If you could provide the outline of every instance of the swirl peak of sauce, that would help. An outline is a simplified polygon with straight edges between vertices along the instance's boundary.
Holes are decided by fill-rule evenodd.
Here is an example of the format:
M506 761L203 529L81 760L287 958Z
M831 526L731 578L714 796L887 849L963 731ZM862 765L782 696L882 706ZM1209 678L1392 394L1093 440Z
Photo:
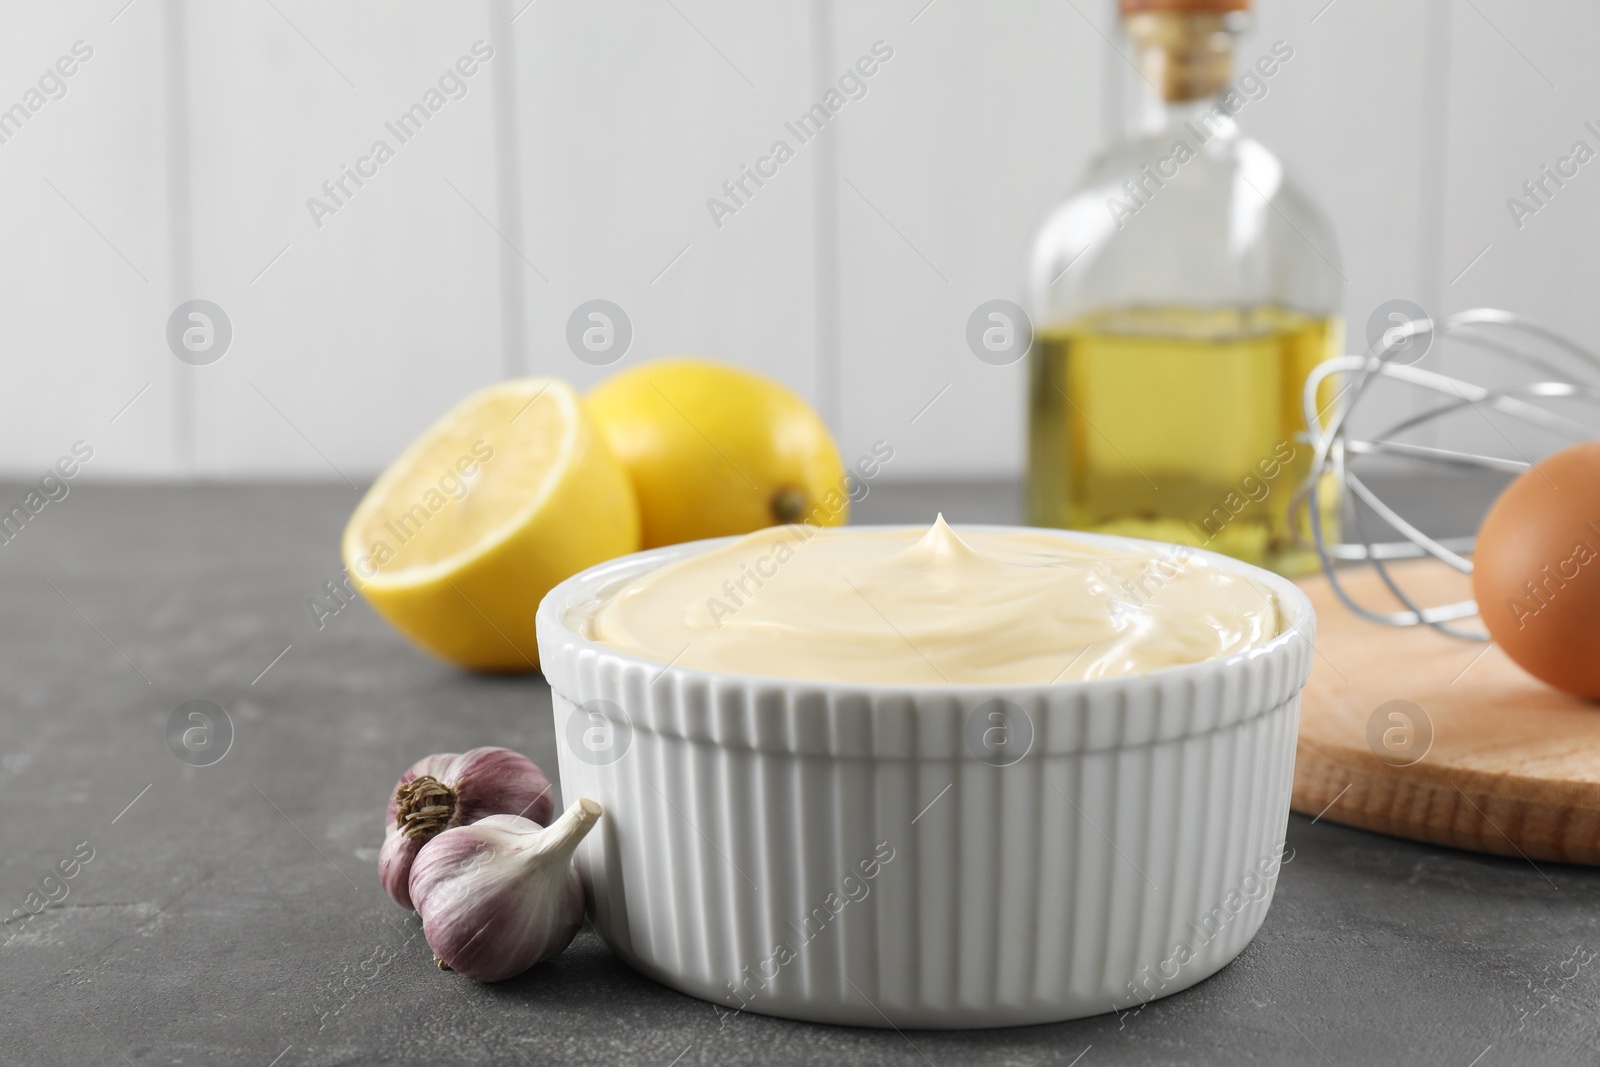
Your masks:
M605 597L584 624L590 638L643 658L721 673L888 685L1037 684L1132 675L1232 655L1271 640L1282 628L1276 596L1250 579L1210 564L1191 549L1173 545L1144 554L1113 551L1040 529L976 530L960 535L939 516L925 534L890 528L782 526L759 530L721 548L686 557L639 576Z

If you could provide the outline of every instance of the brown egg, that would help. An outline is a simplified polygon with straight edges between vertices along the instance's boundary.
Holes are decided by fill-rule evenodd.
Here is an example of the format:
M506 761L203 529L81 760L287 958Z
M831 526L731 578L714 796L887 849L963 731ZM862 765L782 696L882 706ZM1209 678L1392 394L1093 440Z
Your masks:
M1547 684L1586 698L1600 699L1600 440L1566 448L1519 475L1492 505L1478 533L1472 586L1482 619L1492 637L1513 661Z

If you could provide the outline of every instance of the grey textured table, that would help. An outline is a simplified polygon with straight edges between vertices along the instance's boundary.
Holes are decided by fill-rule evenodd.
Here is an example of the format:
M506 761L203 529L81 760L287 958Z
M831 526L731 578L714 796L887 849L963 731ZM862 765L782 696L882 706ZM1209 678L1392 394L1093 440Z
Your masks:
M94 850L72 879L45 887L61 900L25 922L7 924L0 950L0 1059L9 1064L145 1064L542 1063L676 1065L723 1063L1102 1064L1596 1064L1600 1051L1600 871L1506 860L1411 844L1293 815L1287 833L1292 850L1263 930L1235 963L1196 987L1131 1014L1013 1030L949 1033L834 1028L745 1015L722 1021L712 1007L635 976L587 929L564 956L510 982L486 988L435 970L416 923L383 896L374 872L385 796L398 772L421 754L491 743L517 748L555 772L549 693L541 679L466 676L415 652L358 602L316 627L306 601L339 572L336 537L355 497L348 487L178 488L80 484L0 549L0 793L4 798L0 912L21 908L60 861ZM953 521L1014 521L1015 486L882 486L856 511L858 521L925 521L937 507ZM194 698L224 705L236 729L230 752L212 767L190 767L168 752L164 733L175 707Z

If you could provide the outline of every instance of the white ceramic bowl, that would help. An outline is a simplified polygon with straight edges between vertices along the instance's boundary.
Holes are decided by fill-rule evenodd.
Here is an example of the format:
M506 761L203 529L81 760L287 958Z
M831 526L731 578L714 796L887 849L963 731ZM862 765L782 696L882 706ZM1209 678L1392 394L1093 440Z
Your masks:
M1286 623L1279 637L1239 655L1138 676L1040 686L906 686L849 684L716 673L647 661L585 638L580 621L607 592L654 567L728 543L724 538L642 552L592 568L555 587L537 609L538 645L553 697L562 795L598 799L606 813L577 854L593 921L604 940L635 969L675 989L735 1009L830 1023L907 1028L968 1028L1049 1022L1106 1012L1183 990L1231 962L1256 932L1270 904L1286 831L1301 688L1310 672L1315 620L1308 598L1282 577L1209 552L1196 555L1275 591ZM1167 551L1169 545L1071 532L1062 537L1132 551Z

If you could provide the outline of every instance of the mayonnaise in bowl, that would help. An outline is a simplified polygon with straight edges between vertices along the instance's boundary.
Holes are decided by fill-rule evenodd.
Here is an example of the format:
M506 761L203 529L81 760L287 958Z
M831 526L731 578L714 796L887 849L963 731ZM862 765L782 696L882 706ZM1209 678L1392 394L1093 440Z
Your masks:
M773 527L645 573L612 590L584 626L591 640L643 658L709 671L812 680L913 686L1038 684L1129 676L1233 655L1269 641L1281 632L1279 604L1272 591L1181 546L1152 546L1145 552L1120 552L1051 532L1020 529L955 532L940 516L924 534L902 529Z

